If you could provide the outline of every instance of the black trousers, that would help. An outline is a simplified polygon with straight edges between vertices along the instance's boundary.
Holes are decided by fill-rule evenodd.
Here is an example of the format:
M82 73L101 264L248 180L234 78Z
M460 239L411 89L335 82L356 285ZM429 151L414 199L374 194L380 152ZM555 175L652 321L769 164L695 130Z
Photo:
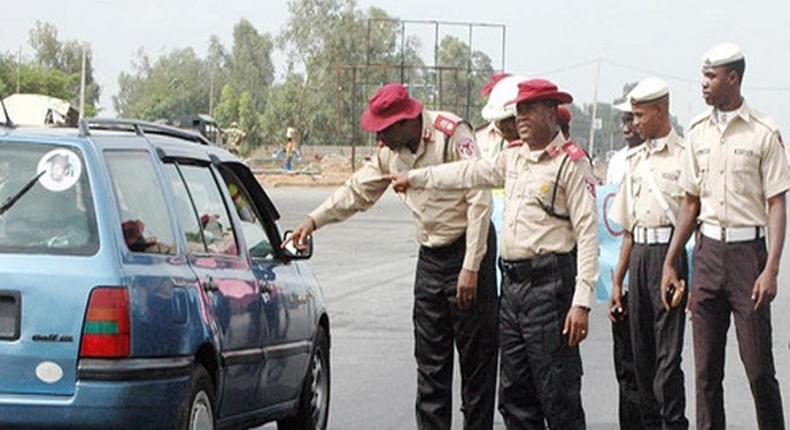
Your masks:
M456 305L456 292L458 275L462 268L465 252L465 236L448 246L435 248L421 247L416 272L413 317L415 341L415 356L418 368L416 411L417 428L421 430L447 430L451 429L452 405L452 382L454 359L454 342L459 354L462 391L462 410L464 417L464 430L491 430L493 426L498 345L497 326L499 302L496 285L496 234L494 228L490 226L487 244L489 249L478 271L477 300L472 308L462 311Z
M575 287L576 265L575 253L562 254L547 254L519 262L502 262L504 282L500 316L501 367L499 396L499 409L509 430L546 429L546 423L551 430L585 429L586 425L581 399L582 364L578 346L569 348L567 337L562 334L565 319L570 308Z
M764 239L728 244L702 236L695 250L693 288L691 298L692 325L696 376L697 427L701 430L717 430L726 428L722 383L724 375L725 349L731 314L734 318L740 356L749 382L756 409L757 427L761 430L785 430L781 396L774 365L770 303L755 311L751 296L754 283L766 265L767 251Z
M635 243L630 256L629 273L629 317L637 386L639 391L644 422L647 429L656 429L686 430L689 426L685 413L685 399L684 376L681 366L685 319L686 295L679 306L668 311L664 309L660 294L663 262L668 248L665 244L643 245ZM686 253L685 250L675 263L675 268L680 279L687 279L688 270Z
M621 429L636 430L646 430L642 417L639 394L636 382L635 367L628 315L623 319L612 323L613 347L614 366L619 389L618 408L619 425ZM628 294L623 294L623 306L627 308Z

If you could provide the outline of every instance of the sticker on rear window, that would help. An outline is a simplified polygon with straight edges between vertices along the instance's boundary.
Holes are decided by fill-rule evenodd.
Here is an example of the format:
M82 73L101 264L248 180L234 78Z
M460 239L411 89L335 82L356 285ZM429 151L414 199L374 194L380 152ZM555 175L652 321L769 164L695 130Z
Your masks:
M43 173L39 180L42 186L51 191L55 192L59 192L67 190L76 184L80 177L82 169L81 159L75 153L67 149L57 149L49 152L40 159L37 169L37 173Z

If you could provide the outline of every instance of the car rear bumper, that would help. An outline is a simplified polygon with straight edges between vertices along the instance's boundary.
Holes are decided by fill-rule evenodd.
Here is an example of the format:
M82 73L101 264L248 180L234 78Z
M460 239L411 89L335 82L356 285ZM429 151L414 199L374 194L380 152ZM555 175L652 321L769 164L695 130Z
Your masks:
M78 372L79 378L72 396L63 396L0 394L0 428L26 428L133 429L162 429L175 428L177 422L180 405L189 382L189 373L193 363L191 359L134 359L130 360L81 360Z

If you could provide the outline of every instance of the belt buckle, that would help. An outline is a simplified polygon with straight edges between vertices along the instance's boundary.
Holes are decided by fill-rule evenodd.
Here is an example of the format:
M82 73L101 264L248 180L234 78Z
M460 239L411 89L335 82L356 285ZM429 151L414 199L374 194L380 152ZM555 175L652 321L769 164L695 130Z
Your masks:
M653 238L653 243L658 243L658 239L659 239L658 235L659 235L658 229L652 229L651 231Z
M720 241L725 242L727 242L726 232L726 228L724 227L720 227Z

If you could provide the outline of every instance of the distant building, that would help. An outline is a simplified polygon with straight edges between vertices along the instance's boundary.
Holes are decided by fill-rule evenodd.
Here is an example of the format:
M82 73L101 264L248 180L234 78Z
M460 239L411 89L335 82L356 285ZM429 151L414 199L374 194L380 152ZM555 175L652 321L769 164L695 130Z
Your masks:
M3 99L10 120L19 127L76 127L79 117L78 111L67 101L53 97L39 94L14 94Z

